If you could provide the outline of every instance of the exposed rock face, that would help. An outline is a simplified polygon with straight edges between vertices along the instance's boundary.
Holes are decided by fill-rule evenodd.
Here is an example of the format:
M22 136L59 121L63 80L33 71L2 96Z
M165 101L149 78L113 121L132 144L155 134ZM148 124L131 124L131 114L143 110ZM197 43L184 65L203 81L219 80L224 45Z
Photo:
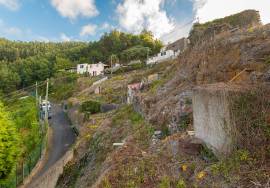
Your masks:
M189 39L190 39L192 45L194 45L199 42L212 39L218 34L226 32L230 32L233 33L241 29L248 29L248 28L256 26L261 25L259 12L254 10L245 10L243 12L229 16L226 17L221 19L217 19L211 22L203 23L204 24L196 23L195 23L190 33Z
M270 25L255 27L250 31L240 31L233 33L224 33L216 37L216 39L205 42L188 49L179 57L178 64L168 68L163 74L165 75L176 74L167 83L158 89L156 94L138 94L134 102L134 106L136 111L141 113L145 117L153 124L157 126L167 125L171 132L177 131L177 127L174 125L179 125L181 118L181 101L183 97L182 94L193 89L193 87L197 85L208 84L219 82L228 82L239 73L245 69L250 70L236 80L237 83L254 83L264 81L270 81L269 70L269 64L266 63L270 53Z
M230 101L237 96L245 94L243 92L248 90L242 87L234 86L221 83L219 84L213 84L194 88L193 103L193 114L194 122L195 136L205 142L209 147L213 149L214 153L218 156L222 157L228 155L235 149L237 137L237 129L235 125L235 121L231 115L232 107Z

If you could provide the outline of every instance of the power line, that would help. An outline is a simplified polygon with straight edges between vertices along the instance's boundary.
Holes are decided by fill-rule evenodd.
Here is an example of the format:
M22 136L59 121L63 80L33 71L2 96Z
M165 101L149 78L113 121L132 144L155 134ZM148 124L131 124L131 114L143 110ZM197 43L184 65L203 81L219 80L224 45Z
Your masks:
M37 85L35 84L29 86L25 88L20 89L9 93L6 95L2 97L0 97L0 99L3 99L8 102L11 101L15 100L19 97L21 97L21 95L25 95L25 92L27 92L27 90L31 90L36 88L37 86L38 88L47 84L47 81L43 81ZM70 76L62 76L64 77L54 78L53 77L52 81L55 81L67 78ZM11 98L11 97L15 97L16 98Z
M37 85L33 85L29 86L26 88L21 89L11 92L6 95L0 98L8 98L16 96L25 93L23 92L28 92L26 90L34 89L36 86ZM45 85L45 82L43 83L38 84L38 87Z
M183 29L184 28L190 24L194 22L195 19L193 19L191 20L186 23L182 25L180 25L176 27L170 32L166 35L169 35L173 33L177 30Z

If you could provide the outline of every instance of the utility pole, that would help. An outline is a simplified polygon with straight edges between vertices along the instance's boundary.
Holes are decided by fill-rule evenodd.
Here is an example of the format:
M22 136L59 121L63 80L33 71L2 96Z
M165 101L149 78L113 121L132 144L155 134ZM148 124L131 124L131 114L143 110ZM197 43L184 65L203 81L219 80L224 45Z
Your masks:
M38 90L38 83L36 81L36 105L38 108L39 103Z
M49 84L49 79L47 78L46 94L45 100L46 102L45 119L46 123L48 123L48 98Z
M110 58L111 68L111 76L112 74L112 70L113 72L112 68L113 70L112 63L112 54Z

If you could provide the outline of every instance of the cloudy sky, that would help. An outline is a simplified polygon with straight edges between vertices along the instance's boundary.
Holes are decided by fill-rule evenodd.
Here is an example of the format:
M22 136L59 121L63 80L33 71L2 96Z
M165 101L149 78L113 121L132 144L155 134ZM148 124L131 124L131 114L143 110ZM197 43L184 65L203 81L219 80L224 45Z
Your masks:
M161 39L166 42L173 41L179 38L187 35L195 19L203 22L222 17L247 9L255 9L260 11L263 23L270 23L270 0L0 0L0 37L16 40L29 41L35 40L44 41L68 41L72 40L89 41L98 40L104 32L108 32L113 29L134 33L138 33L143 29L147 29L152 31L156 37Z

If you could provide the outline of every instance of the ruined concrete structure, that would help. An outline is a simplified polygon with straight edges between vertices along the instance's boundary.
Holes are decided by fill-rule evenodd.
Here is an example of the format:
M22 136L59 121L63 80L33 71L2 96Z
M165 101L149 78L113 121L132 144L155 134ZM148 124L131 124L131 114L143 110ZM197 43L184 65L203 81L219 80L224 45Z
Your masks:
M239 86L235 85L229 85L222 83L218 83L195 88L193 95L193 114L194 122L195 136L205 142L208 147L212 149L215 154L219 157L222 157L230 154L235 148L237 137L237 129L233 118L231 114L231 99L244 93L245 89Z
M132 104L133 102L134 95L141 89L142 85L141 83L132 83L134 84L129 84L128 87L127 98L127 102L128 104Z
M180 50L180 53L184 51L188 48L189 43L189 39L185 38L182 38L170 44L168 44L168 47L167 45L166 50L171 50L175 52L179 52Z

